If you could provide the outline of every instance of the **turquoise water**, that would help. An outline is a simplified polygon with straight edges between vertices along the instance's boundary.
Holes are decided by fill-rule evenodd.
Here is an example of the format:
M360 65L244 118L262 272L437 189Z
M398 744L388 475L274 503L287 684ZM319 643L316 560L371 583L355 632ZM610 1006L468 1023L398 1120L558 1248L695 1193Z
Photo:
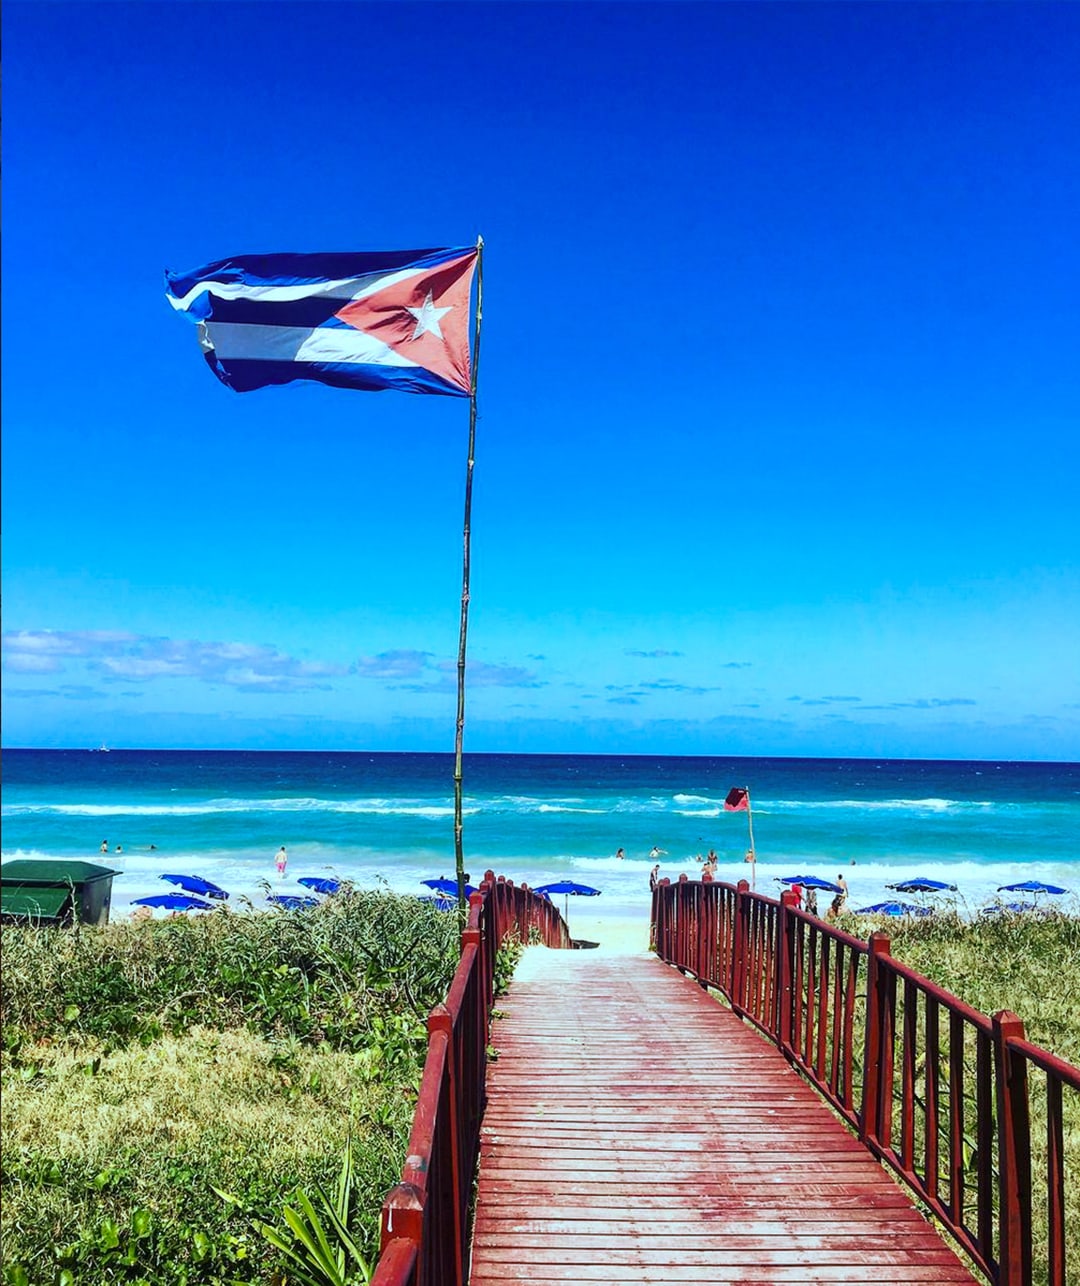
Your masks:
M466 755L464 773L466 867L475 878L488 868L530 884L568 877L602 889L604 913L637 912L646 898L651 848L662 847L661 875L695 874L697 856L713 848L720 858L718 879L746 877L747 815L723 811L723 798L733 785L750 787L759 891L777 893L779 876L805 872L833 878L843 869L855 907L882 899L887 883L917 874L958 884L961 909L975 910L1002 884L1035 877L1080 892L1080 765L987 762L578 756ZM122 872L114 883L114 918L135 898L170 888L157 877L164 871L200 874L261 905L268 890L294 890L299 876L332 874L366 885L422 894L421 878L453 874L453 756L425 754L10 750L4 752L2 857L76 857L101 861L100 844L109 842L109 864ZM286 878L279 881L272 859L282 843L290 853Z

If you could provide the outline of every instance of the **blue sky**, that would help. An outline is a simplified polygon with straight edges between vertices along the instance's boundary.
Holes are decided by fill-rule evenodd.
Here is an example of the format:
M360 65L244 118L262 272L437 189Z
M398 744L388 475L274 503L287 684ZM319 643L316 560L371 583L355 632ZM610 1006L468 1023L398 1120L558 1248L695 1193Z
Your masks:
M4 744L452 750L468 402L299 384L236 396L209 374L190 326L165 303L162 274L239 253L485 244L466 750L1080 759L1079 367L1080 8L1070 4L8 3L4 6L3 431Z

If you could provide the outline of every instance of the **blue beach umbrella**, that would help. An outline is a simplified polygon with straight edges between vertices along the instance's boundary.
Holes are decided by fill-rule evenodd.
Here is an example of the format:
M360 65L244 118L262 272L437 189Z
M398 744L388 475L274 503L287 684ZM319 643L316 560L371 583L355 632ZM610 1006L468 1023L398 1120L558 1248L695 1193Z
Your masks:
M580 896L600 896L600 890L568 880L564 880L535 887L532 892L539 893L556 894Z
M166 893L168 894L154 895L134 900L135 905L174 910L212 910L210 903L201 900L184 894Z
M957 891L957 886L940 881L929 879L925 877L916 877L902 882L886 885L887 888L900 892L909 893L950 891Z
M778 882L788 885L801 884L804 888L808 888L831 891L837 894L843 891L837 883L814 876L804 876L778 877Z
M563 880L546 884L533 889L534 893L544 896L556 895L560 894L564 895L564 919L568 922L568 896L599 896L601 891L592 887L567 880Z
M422 880L421 883L437 892L456 899L458 892L458 885L456 880L443 877L439 878ZM467 899L473 893L477 891L474 886L466 883L464 892Z
M1067 894L1068 890L1062 887L1033 880L998 887L998 892L1027 892L1035 894L1044 893L1055 895Z
M340 887L340 882L333 879L317 877L301 877L296 882L318 893L329 895L336 893Z
M225 900L229 898L229 893L215 884L201 877L181 874L162 874L158 878L177 885L188 893L210 897L211 899Z
M932 908L924 906L896 901L886 901L856 910L855 914L872 914L892 916L896 917L905 915L924 916L932 914Z
M268 894L267 901L286 910L297 910L319 905L318 899L313 897L287 894Z

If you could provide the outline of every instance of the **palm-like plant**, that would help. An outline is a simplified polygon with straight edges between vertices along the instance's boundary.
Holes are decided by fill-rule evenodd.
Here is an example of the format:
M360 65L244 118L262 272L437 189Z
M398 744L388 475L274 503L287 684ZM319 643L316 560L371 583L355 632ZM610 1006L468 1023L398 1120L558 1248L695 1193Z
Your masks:
M328 1195L320 1185L316 1185L315 1203L302 1188L297 1188L292 1196L296 1206L286 1205L282 1212L286 1227L278 1228L256 1221L254 1226L289 1262L291 1276L302 1286L352 1286L370 1281L372 1271L349 1229L353 1184L353 1161L351 1140L346 1143L341 1171L332 1193Z

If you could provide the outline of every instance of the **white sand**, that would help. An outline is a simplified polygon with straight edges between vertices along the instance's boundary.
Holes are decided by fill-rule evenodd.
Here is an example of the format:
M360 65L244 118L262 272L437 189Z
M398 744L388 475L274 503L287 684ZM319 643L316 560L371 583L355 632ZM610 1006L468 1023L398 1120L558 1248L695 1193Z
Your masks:
M630 916L584 911L579 903L570 909L569 924L571 935L574 939L598 943L597 947L589 949L607 955L623 955L647 952L649 943L649 915L647 909L642 916Z
M571 913L570 920L571 933L574 939L597 943L597 947L583 948L574 953L584 961L598 957L648 955L649 920L647 915L643 918L614 915ZM514 972L514 981L527 981L544 972L544 963L552 953L544 946L529 946L524 952Z

